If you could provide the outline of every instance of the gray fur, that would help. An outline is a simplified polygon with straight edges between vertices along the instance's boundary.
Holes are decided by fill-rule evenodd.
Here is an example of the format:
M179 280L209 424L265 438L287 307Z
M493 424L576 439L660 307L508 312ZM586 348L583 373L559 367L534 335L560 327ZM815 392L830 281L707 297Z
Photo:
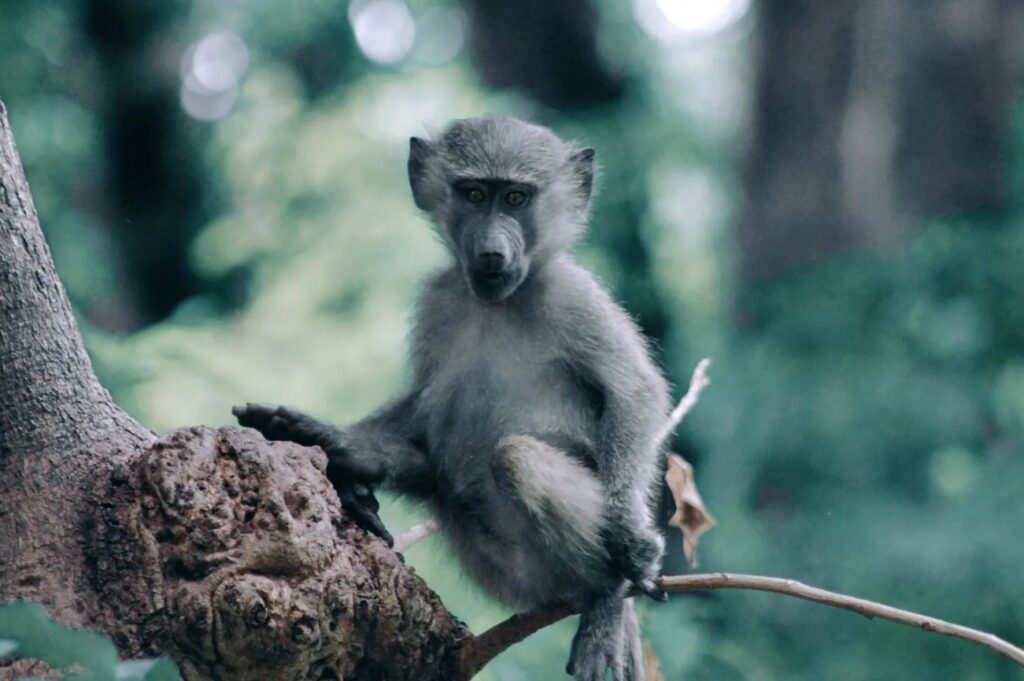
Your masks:
M411 139L410 179L416 204L432 217L445 243L454 250L449 230L452 184L461 178L500 178L544 186L538 209L558 227L547 232L533 255L539 259L570 248L583 233L589 209L596 168L593 164L593 151L561 140L549 129L509 118L495 116L453 121L436 141L430 142L416 138Z
M498 444L497 458L504 462L509 483L519 493L521 501L540 527L541 536L554 551L566 550L569 554L580 556L591 563L590 567L596 572L604 568L607 558L600 535L604 516L604 490L596 475L582 462L553 445L528 435L514 435L503 438Z
M594 177L593 152L563 141L546 129L506 117L454 121L436 141L411 140L409 170L415 202L429 213L453 255L453 263L427 280L418 303L411 352L414 379L407 394L362 422L317 441L344 470L369 471L386 486L424 500L433 508L445 536L471 576L493 597L520 612L565 602L584 609L569 665L578 681L603 681L608 667L619 681L643 679L635 612L621 600L628 583L651 584L664 547L651 519L651 497L660 455L654 436L669 414L668 388L636 326L593 275L578 265L567 251L584 230ZM493 287L481 278L475 257L483 238L502 239L504 269ZM509 182L536 188L528 208L513 209L500 202ZM489 181L480 186L492 204L468 199L459 181Z
M626 599L623 605L623 627L622 642L623 648L622 652L624 671L623 681L646 681L647 677L645 670L645 657L643 648L639 623L633 599Z

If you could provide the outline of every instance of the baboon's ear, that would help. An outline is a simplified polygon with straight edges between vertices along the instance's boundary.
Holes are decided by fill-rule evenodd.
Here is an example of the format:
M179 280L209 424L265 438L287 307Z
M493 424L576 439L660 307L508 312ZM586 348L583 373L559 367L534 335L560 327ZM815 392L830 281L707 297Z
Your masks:
M585 203L589 203L593 189L595 170L594 157L595 159L595 150L592 148L585 148L574 153L570 158L570 162L578 178L578 184L581 196Z
M429 210L428 192L425 183L425 170L427 161L434 154L434 149L428 141L415 137L411 137L408 164L408 176L415 204L420 210Z

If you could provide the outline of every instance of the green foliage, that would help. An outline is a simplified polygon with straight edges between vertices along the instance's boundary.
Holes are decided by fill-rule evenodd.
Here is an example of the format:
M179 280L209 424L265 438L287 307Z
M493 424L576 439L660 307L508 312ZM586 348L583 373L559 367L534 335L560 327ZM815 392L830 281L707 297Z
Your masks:
M990 630L1014 642L1024 640L1018 605L1024 594L1018 577L1024 551L1014 528L1024 527L1024 507L1017 501L1024 472L1020 367L1024 330L1019 306L1024 282L1019 266L1024 224L1013 219L997 225L980 218L958 218L923 226L903 254L889 259L849 256L761 291L752 307L758 328L736 331L714 354L713 384L686 427L695 439L697 479L720 524L701 545L706 568L780 575ZM809 679L990 679L1013 678L1013 664L978 647L759 594L715 594L713 611L705 603L695 614L717 631L705 636L704 659L690 670L692 679L772 678Z
M63 678L67 681L180 681L180 677L173 663L168 659L118 661L116 648L109 638L96 632L68 627L52 619L37 604L26 602L0 604L0 656L10 655L40 660L56 670L71 670Z

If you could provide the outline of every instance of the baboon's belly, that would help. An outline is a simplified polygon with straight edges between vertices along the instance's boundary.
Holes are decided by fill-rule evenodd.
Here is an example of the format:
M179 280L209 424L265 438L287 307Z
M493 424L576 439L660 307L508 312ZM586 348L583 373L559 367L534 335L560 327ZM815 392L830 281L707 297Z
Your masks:
M606 559L583 552L579 541L561 542L545 523L565 523L564 519L542 516L523 502L503 467L499 444L511 436L533 436L587 462L593 468L595 456L579 454L593 449L599 422L599 408L591 392L562 363L523 355L474 360L463 356L457 365L460 371L442 369L423 397L429 414L428 447L437 462L440 492L437 511L445 535L468 572L490 596L517 610L584 597L580 589L590 589L604 578ZM557 493L571 496L577 492L571 482ZM534 472L543 478L543 460Z
M539 540L540 530L531 516L498 502L492 512L486 511L470 518L464 514L451 514L451 507L438 511L442 532L466 571L487 594L509 607L520 612L562 602L583 603L589 590L609 578L603 561L594 556L576 555L571 547L554 547Z

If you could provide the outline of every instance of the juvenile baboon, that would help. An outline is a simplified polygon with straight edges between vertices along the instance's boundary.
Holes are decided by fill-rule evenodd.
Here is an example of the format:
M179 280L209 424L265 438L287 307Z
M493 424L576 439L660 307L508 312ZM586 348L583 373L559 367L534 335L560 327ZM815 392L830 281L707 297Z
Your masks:
M415 204L429 215L452 256L453 263L427 280L418 303L411 355L413 374L410 389L366 419L339 429L291 409L250 404L235 410L240 424L260 429L267 437L321 446L329 456L328 472L346 506L363 525L390 540L379 520L370 486L380 485L428 502L465 569L492 597L519 611L560 603L576 605L583 613L566 670L580 681L603 681L609 668L617 680L641 681L644 676L636 615L623 595L631 583L656 598L665 597L654 584L664 544L651 519L651 493L660 453L656 435L669 410L668 388L636 326L595 277L576 263L568 251L585 229L594 183L594 151L563 141L548 129L508 118L490 117L455 121L434 141L411 138L408 171Z

